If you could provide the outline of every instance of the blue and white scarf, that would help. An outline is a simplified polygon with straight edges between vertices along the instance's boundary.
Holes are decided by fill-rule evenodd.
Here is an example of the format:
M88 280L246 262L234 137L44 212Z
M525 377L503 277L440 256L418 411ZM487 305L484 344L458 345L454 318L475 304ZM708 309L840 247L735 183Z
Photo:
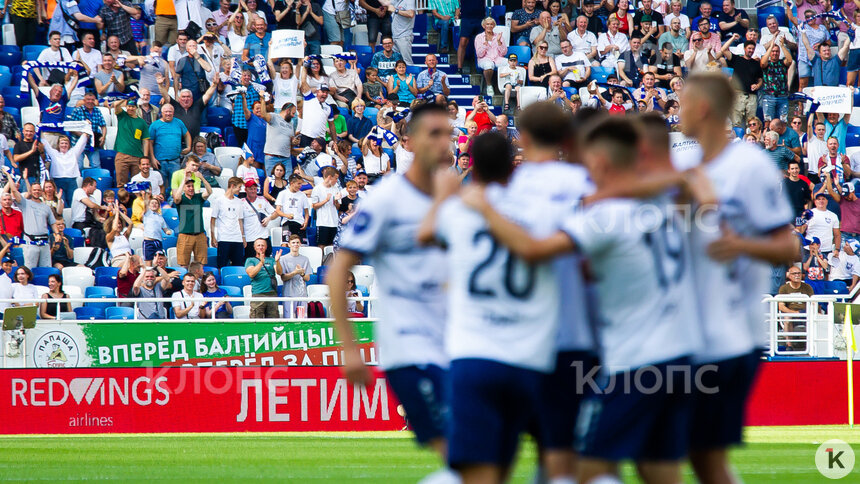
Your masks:
M89 85L91 80L85 67L77 62L55 61L40 62L38 61L28 61L23 64L23 70L20 88L21 92L29 92L30 87L28 81L28 77L31 70L38 68L76 70L78 74L78 80L77 87L83 87Z

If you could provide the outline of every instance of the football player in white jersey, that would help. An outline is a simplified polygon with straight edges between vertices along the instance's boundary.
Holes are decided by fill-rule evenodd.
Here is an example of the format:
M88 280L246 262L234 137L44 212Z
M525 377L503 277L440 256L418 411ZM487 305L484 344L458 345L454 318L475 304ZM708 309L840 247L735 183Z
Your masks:
M418 246L416 231L431 205L432 175L436 170L450 166L449 144L451 129L445 108L435 104L426 104L414 110L407 128L415 155L414 163L404 175L385 177L363 201L342 237L341 246L327 276L335 327L344 349L344 371L350 382L366 385L373 376L362 360L347 313L346 288L347 272L361 259L373 265L379 293L377 307L381 318L374 329L380 364L392 389L404 407L417 441L432 448L444 458L447 454L445 437L446 413L444 393L448 358L443 348L447 303L444 291L447 276L445 256L440 248Z
M692 430L690 460L699 480L704 483L728 483L737 482L727 458L727 447L741 443L744 408L761 357L765 331L763 296L768 290L772 264L791 264L798 253L797 241L790 226L794 218L788 201L781 189L783 177L769 157L759 149L745 143L729 143L725 135L725 124L734 103L734 91L724 75L694 74L688 78L682 96L683 112L681 122L684 134L697 140L701 146L700 167L716 198L718 210L703 212L691 234L694 269L705 341L702 351L695 353L694 362L702 366L702 388L717 388L716 392L700 392L696 393Z
M518 446L519 438L538 409L542 380L555 366L554 346L558 328L559 287L551 262L530 265L512 255L491 236L484 218L477 212L466 207L456 196L444 201L437 198L438 213L432 209L419 234L420 240L436 239L447 249L449 270L449 316L446 338L446 349L450 359L450 402L449 465L460 472L464 483L503 482L507 477ZM555 224L542 216L542 207L537 204L523 205L522 198L501 184L506 183L513 169L510 145L505 137L497 133L487 133L476 138L472 145L473 183L485 186L489 203L506 216L513 217L538 236L547 236L555 231Z
M530 261L537 261L575 250L586 256L597 281L600 323L598 333L604 380L600 385L585 384L593 392L583 404L577 426L577 449L582 456L579 465L578 482L618 482L617 462L632 458L645 482L681 483L680 462L687 450L692 394L678 390L690 385L690 356L701 347L699 327L689 322L695 319L695 297L689 265L689 248L677 215L663 199L654 199L648 202L618 198L600 200L569 216L556 233L546 238L536 238L496 211L478 187L465 189L461 197L484 215L494 236L514 253ZM635 169L638 132L629 120L614 117L597 122L584 136L581 153L599 193L636 182L639 175Z

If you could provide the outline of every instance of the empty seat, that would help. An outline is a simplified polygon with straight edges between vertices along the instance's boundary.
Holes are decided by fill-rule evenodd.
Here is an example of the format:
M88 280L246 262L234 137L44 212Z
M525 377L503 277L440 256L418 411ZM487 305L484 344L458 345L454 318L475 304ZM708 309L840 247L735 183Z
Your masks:
M307 293L309 298L314 298L327 299L329 296L329 286L324 284L316 284L312 285L307 285Z
M251 278L245 273L233 273L226 275L222 271L222 276L221 276L223 284L230 286L243 287L251 284Z
M322 263L323 255L323 251L320 247L303 246L299 248L299 254L304 256L308 258L312 272L316 273L318 269Z
M104 315L105 309L98 307L83 306L83 307L74 308L74 312L78 319L85 320L93 320L104 319Z
M356 285L360 285L368 287L372 286L374 280L375 274L374 267L367 265L357 265L352 267L351 271L352 271L355 277Z
M80 287L83 291L86 288L94 285L95 278L91 269L87 267L75 266L77 267L67 267L62 269L62 274L64 282L64 285Z
M110 307L105 310L105 319L118 319L127 320L134 319L134 309L130 307Z
M114 288L97 286L92 286L84 288L84 294L86 298L97 297L115 297L115 292Z

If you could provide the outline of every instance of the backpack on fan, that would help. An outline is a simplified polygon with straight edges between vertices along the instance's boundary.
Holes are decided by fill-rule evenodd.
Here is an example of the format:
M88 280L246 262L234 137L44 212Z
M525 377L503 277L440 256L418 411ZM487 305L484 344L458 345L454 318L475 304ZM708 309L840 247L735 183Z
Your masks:
M225 146L221 136L219 133L211 132L201 133L201 136L205 139L207 148L212 151L216 148Z
M92 269L100 267L108 267L110 263L109 259L109 255L108 251L101 248L95 247L91 252L87 260L84 265Z
M325 309L322 303L317 301L307 303L307 317L310 319L321 319L326 317Z

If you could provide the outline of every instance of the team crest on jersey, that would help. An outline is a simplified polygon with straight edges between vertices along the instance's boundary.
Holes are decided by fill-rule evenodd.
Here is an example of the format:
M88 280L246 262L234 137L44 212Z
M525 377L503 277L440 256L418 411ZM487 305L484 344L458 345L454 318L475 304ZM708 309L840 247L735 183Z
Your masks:
M59 114L63 112L63 107L61 103L55 102L48 106L45 110L46 113L53 114Z

